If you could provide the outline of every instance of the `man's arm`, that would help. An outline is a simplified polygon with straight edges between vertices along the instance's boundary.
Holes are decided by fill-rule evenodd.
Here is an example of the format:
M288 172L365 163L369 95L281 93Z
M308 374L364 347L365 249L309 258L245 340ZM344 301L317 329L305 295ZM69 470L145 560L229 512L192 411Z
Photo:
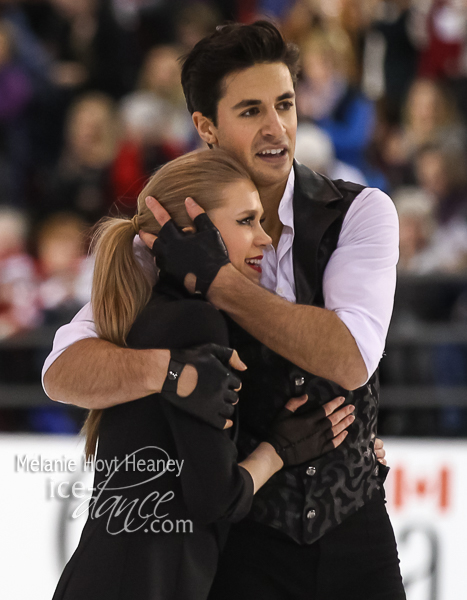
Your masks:
M62 326L55 335L52 351L46 360L43 369L43 388L51 399L90 409L99 409L136 399L160 391L164 382L170 357L168 350L136 350L120 347L98 338L89 302L78 313L69 324ZM183 372L185 381L179 383L189 386L196 386L196 371L191 367Z
M375 370L382 355L393 306L398 255L398 219L393 203L385 194L378 190L367 189L356 198L345 217L338 244L325 270L323 281L323 291L326 308L298 305L276 296L250 282L229 264L220 268L209 289L208 298L218 308L226 312L257 339L295 364L314 374L334 381L347 389L354 389L362 385ZM167 212L153 199L147 199L148 205L161 225L171 219ZM187 209L193 220L202 212L201 208L187 201ZM197 234L176 241L188 245L193 252ZM155 236L139 233L146 244L150 246ZM167 262L171 256L163 256Z
M294 304L256 287L245 279L241 281L231 264L222 268L210 287L209 298L219 308L229 313L238 323L266 345L299 366L317 375L334 381L347 389L354 389L364 384L375 370L382 355L392 312L395 287L399 237L397 213L390 198L378 189L366 189L354 200L344 220L337 246L326 267L323 278L323 292L326 309Z
M165 379L171 353L167 350L136 350L120 347L99 338L80 339L67 348L51 365L44 374L44 386L50 398L90 409L100 409L137 399L160 391ZM183 387L185 392L179 395L188 395L196 386L196 370L187 365L180 378L179 391Z
M315 307L295 304L273 294L249 281L230 264L222 268L209 289L208 298L217 307L228 313L236 322L269 348L280 354L298 366L314 374L334 381L346 389L354 389L361 386L368 378L367 369L355 340L348 329L335 312Z
M75 317L70 323L60 328L55 336L53 349L46 361L43 370L43 382L46 393L53 399L91 409L100 409L137 399L162 390L166 379L171 356L170 349L140 349L122 348L97 337L89 303ZM216 382L220 393L206 398L200 404L200 418L212 423L219 421L219 415L227 419L226 426L230 426L233 422L225 417L232 402L232 393L227 389L222 392L222 385L228 380L228 389L237 381L225 367L229 365L238 370L246 369L236 352L211 345L202 347L197 350L177 351L178 361L184 364L177 382L176 397L187 398L187 410L194 400L193 392L200 394ZM211 418L202 417L207 409Z

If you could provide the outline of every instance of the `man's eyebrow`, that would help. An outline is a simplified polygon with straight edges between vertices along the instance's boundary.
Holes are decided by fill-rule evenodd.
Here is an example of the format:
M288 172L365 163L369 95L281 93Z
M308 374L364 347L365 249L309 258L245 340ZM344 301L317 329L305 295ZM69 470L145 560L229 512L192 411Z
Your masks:
M276 101L279 102L286 99L294 99L295 97L295 93L293 92L286 92L277 98Z
M262 103L261 100L253 99L246 99L241 101L231 108L234 110L247 107L250 106L254 106L258 105Z
M263 103L258 99L244 99L232 107L232 110L236 110L252 106L257 106ZM283 94L276 98L276 102L280 102L286 99L291 99L295 98L295 93L291 91Z

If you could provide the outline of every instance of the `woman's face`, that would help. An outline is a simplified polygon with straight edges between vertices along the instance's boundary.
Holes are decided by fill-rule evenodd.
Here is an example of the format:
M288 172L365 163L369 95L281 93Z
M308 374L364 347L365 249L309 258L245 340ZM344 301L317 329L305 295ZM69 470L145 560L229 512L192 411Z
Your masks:
M208 215L221 234L227 248L230 260L234 267L252 281L258 284L261 276L261 263L264 248L272 242L271 238L266 234L261 225L263 210L257 190L253 183L247 180L240 180L225 187L222 194L225 203L220 207L208 211Z

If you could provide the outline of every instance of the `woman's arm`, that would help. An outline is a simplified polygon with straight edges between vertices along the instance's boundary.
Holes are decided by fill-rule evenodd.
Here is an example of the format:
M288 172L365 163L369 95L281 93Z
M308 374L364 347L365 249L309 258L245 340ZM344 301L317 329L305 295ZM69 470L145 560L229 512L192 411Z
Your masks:
M180 474L184 502L190 515L198 521L205 524L223 521L235 522L244 518L250 510L255 489L258 485L261 477L266 477L262 483L274 474L270 468L262 470L260 455L256 455L257 463L250 472L250 468L242 468L237 461L237 449L227 432L216 429L194 418L162 400L161 404L175 442L178 458L183 464Z
M311 413L295 416L294 412L308 400L307 395L291 399L273 422L269 436L271 443L264 441L241 463L237 463L237 454L235 446L227 434L195 420L189 420L185 414L177 414L174 407L163 402L163 409L166 413L177 448L178 458L185 460L181 475L181 481L185 502L190 512L199 520L206 523L224 520L234 522L243 518L248 514L254 494L284 465L293 466L321 455L333 449L343 442L347 434L346 430L354 420L352 413L355 407L350 405L341 408L344 398L336 398Z
M254 494L278 471L283 467L283 462L272 445L266 442L262 442L246 459L238 465L248 471L253 481L254 488L253 491Z

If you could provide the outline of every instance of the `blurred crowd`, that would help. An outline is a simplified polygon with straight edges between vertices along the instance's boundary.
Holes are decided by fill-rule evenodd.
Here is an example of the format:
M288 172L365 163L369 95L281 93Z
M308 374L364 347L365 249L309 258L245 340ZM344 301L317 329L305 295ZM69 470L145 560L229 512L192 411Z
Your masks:
M224 20L250 22L259 18L271 18L301 50L302 70L297 86L298 131L296 157L300 162L335 179L339 178L381 188L392 196L400 216L400 275L467 275L467 0L0 0L0 340L42 324L58 325L89 299L92 264L87 255L92 226L105 214L133 214L138 192L155 168L199 145L182 93L179 58ZM452 318L467 318L467 301L463 295L452 308ZM459 372L467 379L467 355L460 350Z

